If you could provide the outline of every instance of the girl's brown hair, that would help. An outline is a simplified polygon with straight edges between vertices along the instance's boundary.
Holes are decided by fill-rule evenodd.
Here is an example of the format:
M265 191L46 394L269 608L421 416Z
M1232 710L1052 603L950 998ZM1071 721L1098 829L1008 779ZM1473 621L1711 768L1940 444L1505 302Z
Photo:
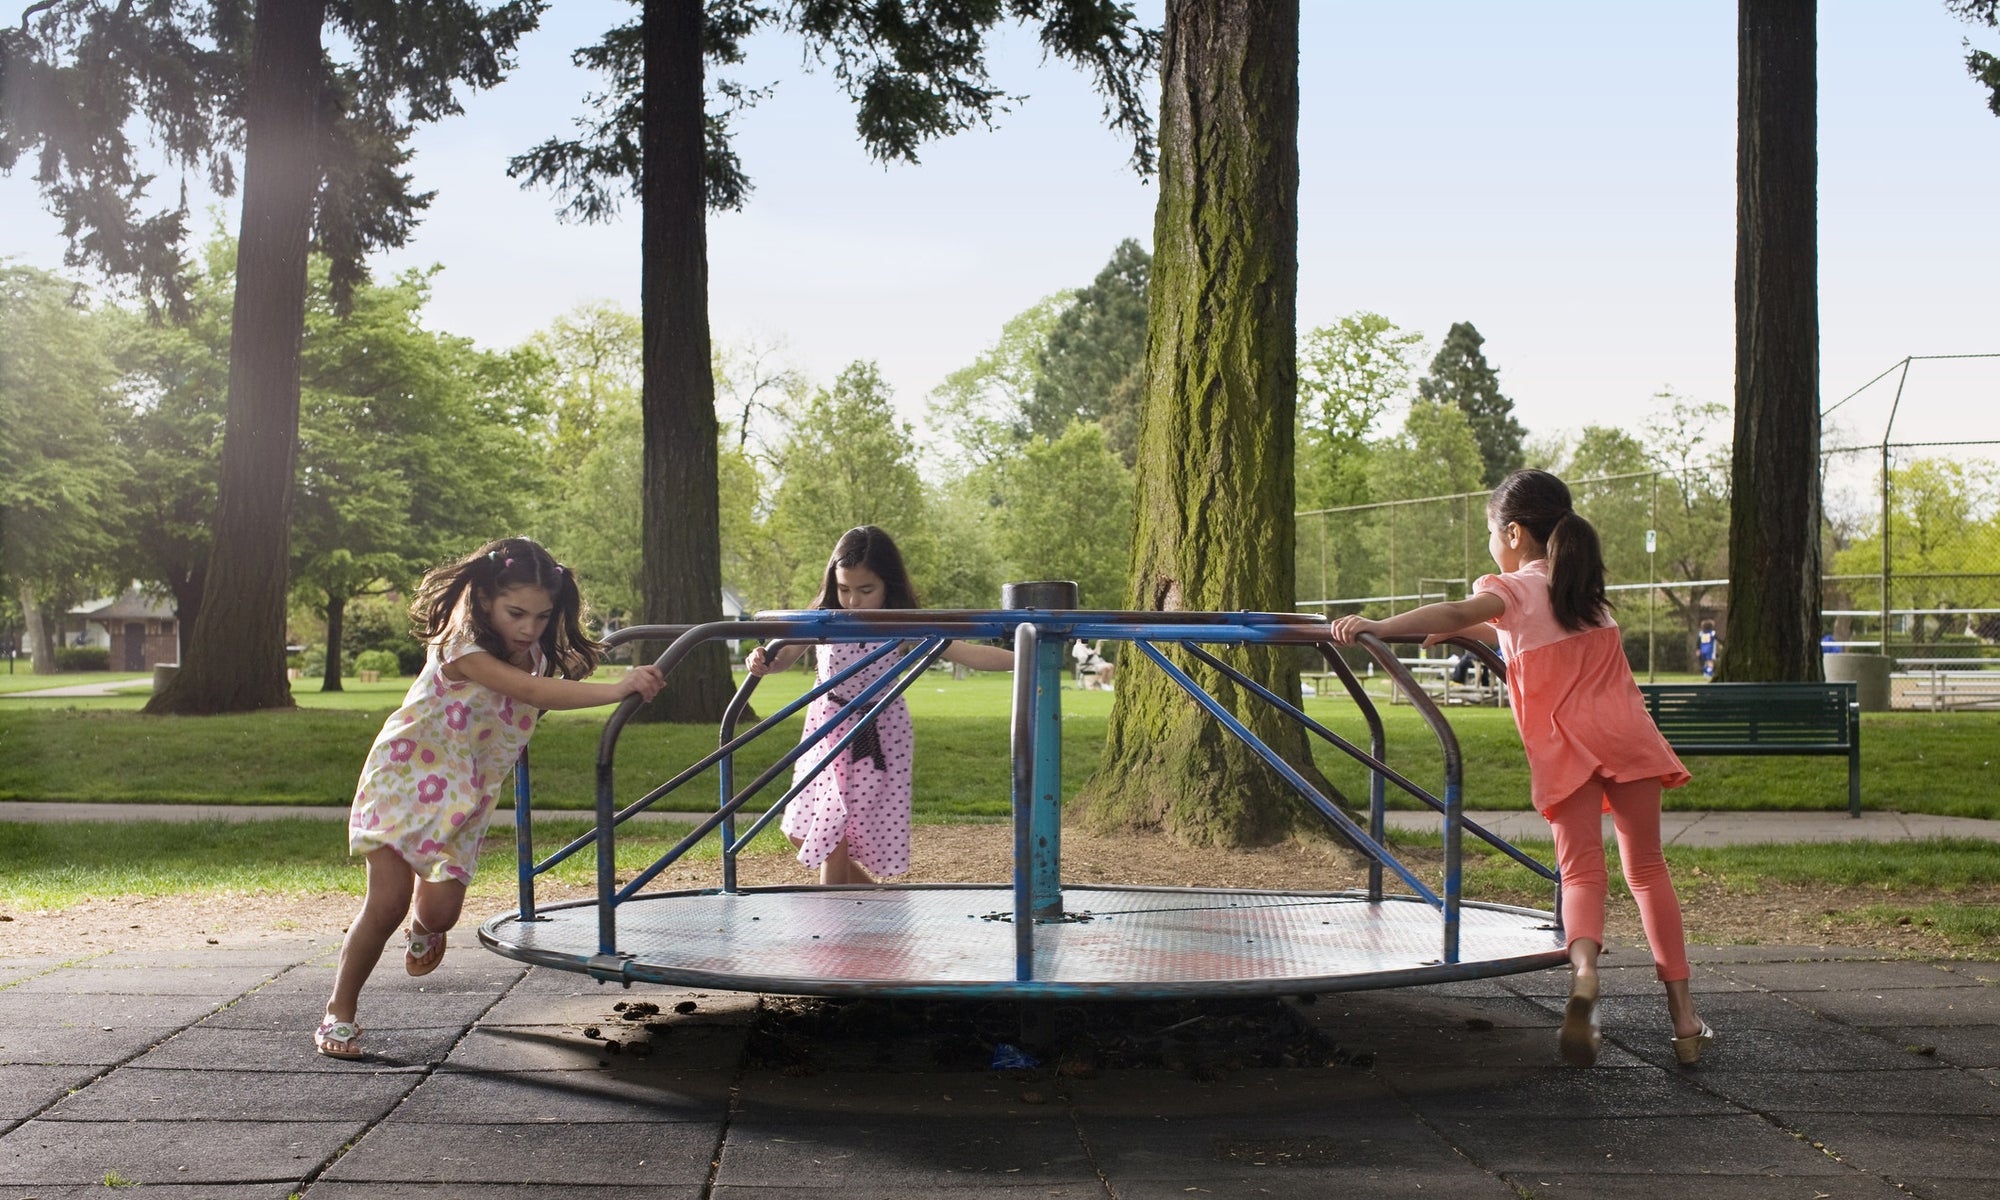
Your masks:
M435 567L424 576L411 610L414 634L427 644L438 645L457 632L468 636L479 648L505 659L506 644L490 624L483 609L504 592L520 586L538 586L547 592L555 609L540 641L546 661L566 679L582 679L592 674L605 647L583 631L584 606L574 574L531 538L515 537L492 541L458 560Z
M922 607L921 601L911 581L899 550L890 535L878 527L867 525L850 529L838 539L825 569L820 590L809 607L824 609L840 609L836 569L865 566L882 580L885 588L884 608L911 609Z
M1573 511L1569 489L1560 479L1544 470L1526 469L1507 476L1489 498L1488 517L1497 527L1514 522L1546 547L1551 583L1552 613L1564 629L1576 631L1602 624L1610 605L1605 586L1605 569L1599 537L1591 524Z

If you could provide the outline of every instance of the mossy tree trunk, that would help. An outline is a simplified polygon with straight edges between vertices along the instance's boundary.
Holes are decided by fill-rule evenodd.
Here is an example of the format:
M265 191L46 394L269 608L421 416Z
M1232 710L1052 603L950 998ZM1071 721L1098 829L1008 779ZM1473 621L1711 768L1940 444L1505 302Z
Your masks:
M322 41L323 0L258 0L254 7L251 60L245 95L244 183L217 508L203 600L177 674L145 707L148 713L207 714L293 707L285 657L290 534L300 395L300 365L309 240L319 167L323 89Z
M1168 5L1164 50L1160 190L1155 226L1144 400L1137 456L1130 608L1138 610L1290 610L1295 602L1294 491L1298 7L1296 0L1174 0ZM1306 809L1275 773L1141 655L1123 653L1105 757L1080 799L1088 820L1100 827L1155 828L1189 844L1225 846L1270 842L1293 831ZM1173 659L1290 762L1310 766L1303 731L1215 673L1175 651ZM1296 659L1289 647L1230 650L1226 658L1282 695L1300 697Z
M1738 681L1812 681L1822 678L1820 647L1821 488L1816 291L1816 101L1814 0L1739 0L1739 117L1736 288L1736 412L1729 542L1730 582L1726 627L1716 678Z
M647 0L644 6L644 87L641 182L642 216L643 437L641 618L648 623L703 623L721 618L718 457L707 287L705 220L702 6L699 0ZM718 720L733 690L725 645L712 643L699 649L670 678L666 692L639 710L639 718L697 723Z

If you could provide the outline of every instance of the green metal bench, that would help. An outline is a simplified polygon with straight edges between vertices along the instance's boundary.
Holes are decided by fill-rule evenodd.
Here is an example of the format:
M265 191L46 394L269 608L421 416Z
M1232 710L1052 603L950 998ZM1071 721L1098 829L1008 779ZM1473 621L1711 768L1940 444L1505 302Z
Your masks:
M1845 755L1848 759L1850 815L1860 817L1860 715L1856 683L1758 683L1641 684L1640 689L1656 725L1676 752L1687 755Z

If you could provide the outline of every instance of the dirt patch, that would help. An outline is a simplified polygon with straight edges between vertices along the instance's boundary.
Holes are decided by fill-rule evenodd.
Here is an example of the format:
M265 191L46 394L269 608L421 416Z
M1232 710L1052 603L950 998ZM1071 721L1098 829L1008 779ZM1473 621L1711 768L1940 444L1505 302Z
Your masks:
M336 941L359 906L359 896L345 893L204 892L161 898L106 897L47 912L0 910L0 944L0 958L49 955L84 956L124 949L253 944L276 939ZM1751 894L1711 885L1683 889L1686 924L1692 941L1716 944L1844 945L1907 954L1950 955L1953 947L1918 918L1862 922L1837 915L1888 903L1913 913L1932 902L2000 904L2000 888L1951 893L1822 886L1767 885ZM1329 892L1365 885L1365 873L1330 846L1291 844L1247 850L1191 850L1155 836L1100 836L1065 830L1062 874L1068 882L1219 886ZM1011 878L1011 832L1006 825L919 825L913 831L913 864L907 882L1000 882ZM506 863L511 838L495 841L467 906L468 920L513 907L513 882ZM763 856L740 860L740 879L746 885L809 883L812 876L788 857ZM651 885L658 890L714 886L719 870L711 861L672 868ZM1612 904L1606 929L1613 939L1642 943L1635 909L1626 901ZM587 889L550 884L537 891L544 902L585 897ZM1480 895L1476 898L1546 908L1548 894Z

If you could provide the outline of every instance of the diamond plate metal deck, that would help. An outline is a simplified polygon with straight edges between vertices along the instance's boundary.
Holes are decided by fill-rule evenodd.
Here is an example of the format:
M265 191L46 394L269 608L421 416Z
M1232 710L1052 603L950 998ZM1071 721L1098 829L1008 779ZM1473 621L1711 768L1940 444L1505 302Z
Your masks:
M1036 924L1032 979L1017 978L1012 890L1004 887L903 885L855 888L780 888L662 893L637 897L617 909L617 960L597 960L599 911L594 902L542 910L531 923L506 913L481 926L481 940L500 955L613 980L804 995L1150 998L1168 996L1262 995L1391 987L1508 974L1563 965L1567 960L1547 912L1468 902L1462 908L1459 963L1442 963L1443 924L1437 911L1411 896L1370 903L1364 894L1123 887L1067 887L1062 894L1069 921Z

